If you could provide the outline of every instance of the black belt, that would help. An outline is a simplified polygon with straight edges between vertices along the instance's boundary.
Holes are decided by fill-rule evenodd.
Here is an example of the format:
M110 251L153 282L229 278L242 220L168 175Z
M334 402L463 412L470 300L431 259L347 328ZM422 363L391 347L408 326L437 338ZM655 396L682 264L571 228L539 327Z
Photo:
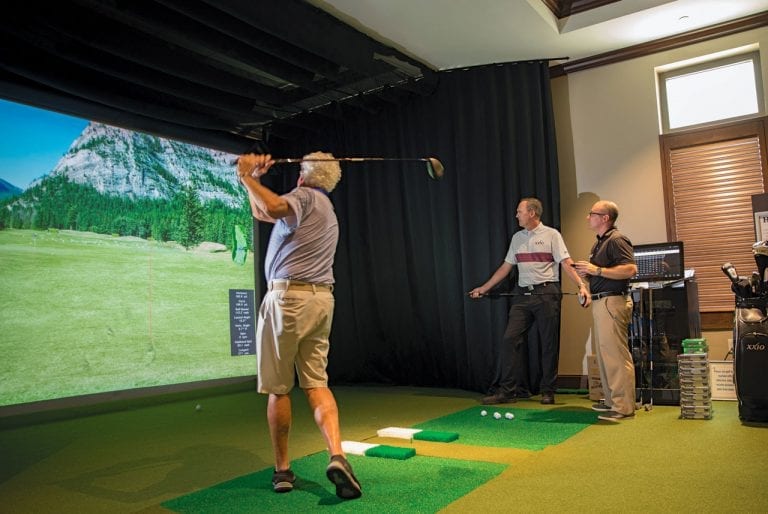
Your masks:
M544 282L542 283L525 286L520 286L521 288L526 289L530 291L534 290L535 288L544 287L554 283L555 282Z
M602 292L594 294L591 294L591 299L593 300L597 300L605 297L616 296L623 296L627 293L623 292L613 291L608 291L606 292Z

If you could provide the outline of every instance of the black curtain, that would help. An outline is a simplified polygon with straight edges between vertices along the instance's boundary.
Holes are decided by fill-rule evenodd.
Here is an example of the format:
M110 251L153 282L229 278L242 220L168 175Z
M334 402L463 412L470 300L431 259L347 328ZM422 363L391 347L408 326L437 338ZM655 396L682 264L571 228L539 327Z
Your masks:
M329 369L332 383L379 383L486 390L494 378L499 346L506 323L508 306L506 300L470 300L465 293L485 281L502 262L512 234L519 229L514 213L521 197L536 196L545 204L544 223L558 227L560 212L556 146L547 61L477 67L440 73L440 82L432 96L415 98L382 111L319 125L316 132L290 142L269 142L274 156L300 156L314 150L331 151L335 156L438 157L446 168L442 181L429 179L424 162L342 163L343 179L332 195L340 223L340 239L335 263L336 301ZM295 185L296 173L292 171L271 177L271 185L283 192ZM265 242L270 226L261 226L261 239Z

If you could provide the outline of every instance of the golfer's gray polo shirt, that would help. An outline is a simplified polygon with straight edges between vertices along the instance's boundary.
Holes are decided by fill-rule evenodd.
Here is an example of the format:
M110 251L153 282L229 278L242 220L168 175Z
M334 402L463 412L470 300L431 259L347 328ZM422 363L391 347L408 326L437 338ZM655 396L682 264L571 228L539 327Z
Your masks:
M293 214L276 221L271 234L265 261L265 274L267 282L277 279L289 279L320 284L334 284L333 266L335 252L338 241L338 223L332 203L323 191L309 187L301 186L282 196L291 207Z

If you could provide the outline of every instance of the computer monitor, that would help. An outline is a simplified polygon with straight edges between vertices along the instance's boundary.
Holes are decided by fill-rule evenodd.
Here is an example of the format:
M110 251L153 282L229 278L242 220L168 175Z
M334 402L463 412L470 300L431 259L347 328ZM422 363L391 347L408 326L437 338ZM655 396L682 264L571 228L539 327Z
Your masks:
M634 245L634 256L638 271L636 275L629 280L632 282L652 282L680 280L684 278L684 256L683 243L682 241Z

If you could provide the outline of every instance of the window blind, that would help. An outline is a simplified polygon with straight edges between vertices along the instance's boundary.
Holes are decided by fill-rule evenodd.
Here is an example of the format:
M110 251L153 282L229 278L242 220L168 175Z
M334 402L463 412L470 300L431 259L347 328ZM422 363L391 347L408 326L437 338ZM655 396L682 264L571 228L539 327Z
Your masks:
M732 262L741 276L748 275L757 268L750 249L755 240L751 195L764 192L761 146L758 135L680 148L670 149L668 154L669 174L673 204L673 238L684 242L686 268L694 268L698 283L700 312L718 312L734 309L734 296L730 289L730 283L720 269L724 262Z

